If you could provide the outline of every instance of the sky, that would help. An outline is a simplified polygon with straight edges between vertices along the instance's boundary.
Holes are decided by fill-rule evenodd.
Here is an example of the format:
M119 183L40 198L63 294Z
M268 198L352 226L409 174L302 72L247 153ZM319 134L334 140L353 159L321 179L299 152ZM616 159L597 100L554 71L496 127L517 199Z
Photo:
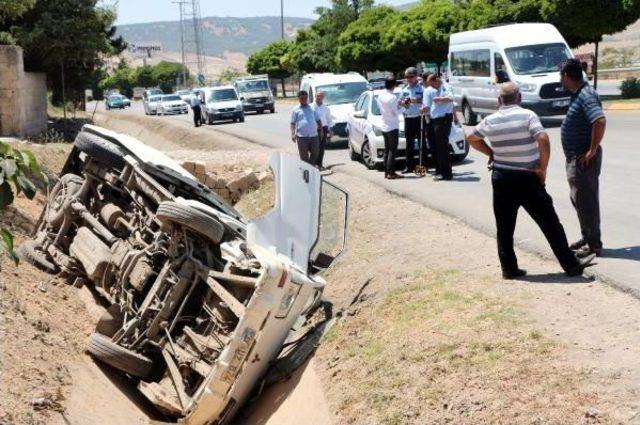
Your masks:
M103 4L116 4L118 14L117 25L159 21L178 20L178 6L170 0L103 0ZM209 16L227 16L240 17L263 16L280 16L280 0L200 0L201 15L204 17ZM284 16L316 18L313 12L316 7L330 5L330 0L284 0ZM401 5L410 2L410 0L383 0L379 2L391 5Z

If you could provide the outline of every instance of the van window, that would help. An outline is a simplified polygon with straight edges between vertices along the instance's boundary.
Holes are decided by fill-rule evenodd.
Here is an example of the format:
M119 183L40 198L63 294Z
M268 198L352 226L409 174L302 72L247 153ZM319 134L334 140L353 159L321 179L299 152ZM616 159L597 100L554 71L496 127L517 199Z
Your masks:
M317 89L325 93L325 100L324 102L327 106L339 104L345 104L354 103L361 94L367 90L367 81L361 82L350 82L327 85L317 87Z
M356 103L354 108L356 111L360 111L364 109L364 102L365 104L366 95L364 92L359 98Z
M557 72L560 64L571 56L565 44L561 43L546 44L516 47L504 49L513 70L516 74L523 75L527 75L543 73Z
M490 50L486 49L481 50L474 50L455 52L451 52L451 66L452 76L465 76L488 77L490 76Z

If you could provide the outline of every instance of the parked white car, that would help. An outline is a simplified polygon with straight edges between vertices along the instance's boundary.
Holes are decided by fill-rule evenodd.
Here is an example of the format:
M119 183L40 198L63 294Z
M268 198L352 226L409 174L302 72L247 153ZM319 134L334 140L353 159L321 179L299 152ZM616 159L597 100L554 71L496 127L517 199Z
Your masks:
M181 89L183 90L179 90L174 94L176 94L184 101L188 103L189 103L192 95L192 90L188 89Z
M176 114L188 114L188 106L186 102L181 99L179 95L175 94L170 95L162 95L158 103L157 108L157 115Z
M24 243L18 251L25 260L51 273L63 272L67 278L90 285L110 305L88 340L88 352L96 359L136 379L130 382L161 411L184 425L229 424L255 388L292 373L314 350L331 318L331 306L321 297L326 283L320 275L344 249L348 200L347 193L326 181L316 168L284 153L275 153L271 161L277 195L275 209L250 222L169 157L131 137L87 124L80 132L38 224L35 238Z
M360 159L370 169L379 169L383 168L384 141L381 129L382 117L376 99L384 90L371 90L363 93L358 99L349 115L348 126L350 158L355 161ZM469 143L462 137L451 137L449 143L453 162L460 162L465 159L469 151ZM404 119L400 115L400 137L398 146L397 159L405 159L406 143L404 129ZM398 87L394 92L398 97L401 91ZM417 140L414 152L419 155Z
M361 94L368 89L368 81L361 75L355 72L351 72L345 74L323 73L306 74L301 81L300 89L308 92L309 96L309 102L313 103L316 92L321 91L325 93L324 103L328 108L331 114L333 123L332 132L335 136L348 137L347 124L353 105Z
M153 96L149 96L144 100L143 101L143 106L145 114L146 115L153 115L157 114L157 108L162 96L160 95L151 95Z
M233 86L218 86L220 87L207 88L203 89L205 96L206 102L204 110L205 117L207 124L212 124L216 121L230 119L234 122L244 122L245 119L244 114L243 105L236 90Z

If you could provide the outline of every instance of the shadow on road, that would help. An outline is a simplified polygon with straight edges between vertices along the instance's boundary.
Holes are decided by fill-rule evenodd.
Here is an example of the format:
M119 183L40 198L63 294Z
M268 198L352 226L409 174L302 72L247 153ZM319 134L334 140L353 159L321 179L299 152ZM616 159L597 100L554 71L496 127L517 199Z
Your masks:
M620 248L612 249L603 249L603 257L610 258L623 259L627 260L640 261L640 246L633 246L629 247Z
M347 149L348 147L348 143L347 139L341 139L339 140L333 140L325 146L326 151L327 150L338 150Z
M587 278L582 276L570 277L563 273L547 273L543 274L534 274L528 275L518 279L518 280L531 283L546 284L562 284L560 285L585 283L594 281L594 278Z

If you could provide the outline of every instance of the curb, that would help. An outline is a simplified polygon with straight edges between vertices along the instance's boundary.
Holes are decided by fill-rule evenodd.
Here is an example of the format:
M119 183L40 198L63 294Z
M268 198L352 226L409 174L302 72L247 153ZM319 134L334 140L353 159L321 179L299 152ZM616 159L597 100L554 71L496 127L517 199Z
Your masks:
M617 111L631 111L640 110L640 102L632 102L628 103L622 102L608 102L604 101L604 110Z

